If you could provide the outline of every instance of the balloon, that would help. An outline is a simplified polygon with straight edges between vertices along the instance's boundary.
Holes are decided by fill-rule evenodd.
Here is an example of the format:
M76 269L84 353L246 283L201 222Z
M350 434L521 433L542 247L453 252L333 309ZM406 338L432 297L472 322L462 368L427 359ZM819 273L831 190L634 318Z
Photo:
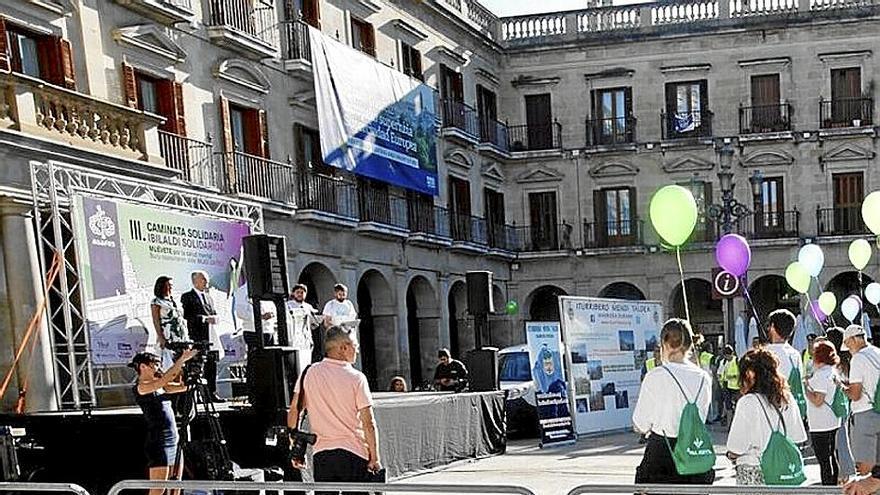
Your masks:
M817 300L815 300L810 302L810 306L811 310L817 321L823 323L827 318L827 314L823 311L821 309Z
M848 296L841 304L841 311L845 318L851 322L851 323L855 321L861 308L860 307L860 299L856 296Z
M865 297L868 302L874 305L880 304L880 283L874 282L868 284L864 292Z
M866 226L876 235L880 235L880 191L874 191L865 198L862 205L862 217Z
M518 311L518 304L515 300L511 300L506 303L505 309L507 314L510 315L515 315Z
M667 243L676 247L683 245L693 232L697 219L697 205L692 193L684 187L676 185L668 185L658 190L651 199L649 208L651 222L659 236Z
M850 261L855 268L860 271L866 267L870 260L872 253L871 247L868 241L864 239L856 239L850 244L848 253Z
M748 243L744 237L736 234L726 234L717 242L715 253L718 265L726 271L738 277L740 277L746 273L749 267L751 259L751 252Z
M795 261L788 266L785 272L785 278L791 288L792 288L799 293L806 294L809 290L811 278L809 274L799 262Z
M810 276L814 277L818 277L824 265L825 258L821 247L815 244L805 244L800 250L798 256L798 260L804 267Z
M823 292L818 299L818 304L821 311L827 315L831 315L837 306L837 300L835 295L831 292ZM878 289L880 289L880 284L878 284Z

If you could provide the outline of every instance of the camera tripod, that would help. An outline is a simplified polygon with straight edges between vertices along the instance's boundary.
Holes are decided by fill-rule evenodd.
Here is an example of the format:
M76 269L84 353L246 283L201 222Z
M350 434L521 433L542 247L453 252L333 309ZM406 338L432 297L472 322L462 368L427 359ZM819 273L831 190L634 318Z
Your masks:
M178 473L182 473L184 452L189 458L189 462L185 463L191 476L196 479L221 480L233 480L232 463L216 409L211 399L211 394L203 377L189 385L177 404L179 420L178 424L179 436L176 458L176 468ZM193 441L192 427L195 419L203 417L207 426L206 431L200 432L202 438ZM198 411L201 404L202 411Z

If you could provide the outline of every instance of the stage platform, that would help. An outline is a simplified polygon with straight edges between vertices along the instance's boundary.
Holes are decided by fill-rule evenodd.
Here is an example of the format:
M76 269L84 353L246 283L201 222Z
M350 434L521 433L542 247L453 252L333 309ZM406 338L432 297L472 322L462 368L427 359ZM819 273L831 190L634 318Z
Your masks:
M480 458L504 453L506 446L505 392L457 393L374 393L382 460L390 478L397 478L440 467L459 460ZM143 446L145 436L144 423L140 410L136 406L78 411L35 413L22 416L0 415L0 424L27 428L28 435L44 449L20 452L23 471L39 468L34 480L52 482L68 482L80 484L94 494L103 493L118 480L144 478L146 473ZM216 404L232 459L242 467L266 467L268 460L263 423L250 407L233 403Z

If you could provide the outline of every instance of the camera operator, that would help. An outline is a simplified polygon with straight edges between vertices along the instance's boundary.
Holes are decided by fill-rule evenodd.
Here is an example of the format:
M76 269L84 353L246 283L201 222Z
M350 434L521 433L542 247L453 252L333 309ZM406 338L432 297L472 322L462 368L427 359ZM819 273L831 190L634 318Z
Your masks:
M180 379L183 364L196 355L195 350L184 350L170 369L164 374L160 368L160 358L154 354L143 352L135 355L129 366L138 372L138 381L134 388L135 401L143 412L146 421L147 437L145 444L145 451L148 461L149 479L165 481L171 479L179 480L182 473L182 458L177 460L179 435L174 413L170 401L170 395L185 392L188 388ZM163 495L165 489L150 489L150 495Z
M287 421L290 430L297 430L300 418L299 397L303 393L303 410L307 411L312 431L317 437L314 447L314 482L369 482L381 469L378 448L378 434L372 408L373 402L366 377L352 366L358 353L358 346L349 329L334 326L328 329L324 342L325 356L322 361L310 365L304 372L303 379L297 382ZM294 445L293 466L298 469L305 468L304 455L305 445ZM319 495L328 495L335 492L315 492ZM295 441L297 436L295 432L292 437Z

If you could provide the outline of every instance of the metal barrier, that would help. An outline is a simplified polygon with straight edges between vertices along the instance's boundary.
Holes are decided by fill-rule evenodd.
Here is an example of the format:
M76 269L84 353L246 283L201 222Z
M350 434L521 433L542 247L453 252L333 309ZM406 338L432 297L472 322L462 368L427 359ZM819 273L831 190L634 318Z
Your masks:
M117 495L121 492L127 490L160 489L209 490L262 490L285 491L326 491L357 492L436 493L477 493L535 495L531 490L519 486L497 485L445 485L423 484L381 484L359 483L320 483L209 481L164 481L126 480L118 483L109 490L107 495Z
M0 482L0 493L15 492L27 492L54 493L58 492L65 493L74 493L80 495L90 495L88 491L76 484L62 483L48 483L26 482Z
M702 485L676 485L654 484L617 485L589 484L576 487L569 491L567 495L594 494L642 494L709 495L777 494L806 495L825 495L842 492L839 487L817 486L798 486L794 487L782 486Z

